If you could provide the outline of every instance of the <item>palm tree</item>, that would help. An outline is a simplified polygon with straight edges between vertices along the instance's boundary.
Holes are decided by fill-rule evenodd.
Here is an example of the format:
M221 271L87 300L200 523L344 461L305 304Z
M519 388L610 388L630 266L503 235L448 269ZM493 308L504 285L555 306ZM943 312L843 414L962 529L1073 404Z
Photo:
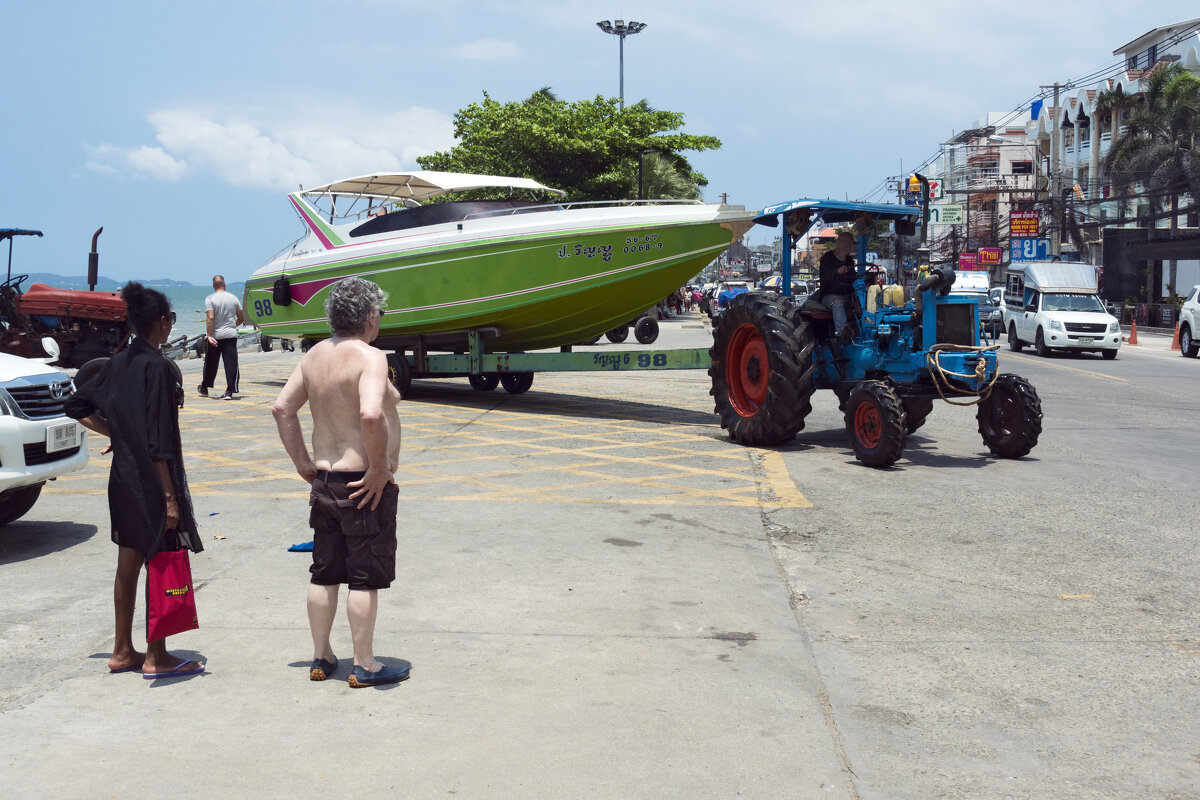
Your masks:
M1115 191L1128 195L1138 183L1149 200L1148 227L1153 230L1155 212L1164 206L1177 213L1181 193L1191 195L1193 206L1200 197L1200 156L1196 149L1200 142L1200 79L1185 69L1179 61L1152 69L1139 101L1105 92L1098 99L1098 109L1129 108L1125 131L1115 138L1105 161ZM1173 292L1176 278L1174 261L1168 282ZM1177 214L1170 213L1170 229L1177 229Z
M646 199L698 199L700 195L699 187L687 161L681 157L673 154L656 152L644 152L640 158L641 180L641 196Z

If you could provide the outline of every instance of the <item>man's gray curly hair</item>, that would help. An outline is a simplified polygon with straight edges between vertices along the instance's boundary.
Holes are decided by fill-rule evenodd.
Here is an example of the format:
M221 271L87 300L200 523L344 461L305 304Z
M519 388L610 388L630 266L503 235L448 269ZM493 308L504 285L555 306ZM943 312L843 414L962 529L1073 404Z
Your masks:
M376 283L357 277L349 277L341 280L334 284L325 303L325 312L329 320L331 331L334 336L350 336L362 333L365 330L371 310L382 312L388 296Z

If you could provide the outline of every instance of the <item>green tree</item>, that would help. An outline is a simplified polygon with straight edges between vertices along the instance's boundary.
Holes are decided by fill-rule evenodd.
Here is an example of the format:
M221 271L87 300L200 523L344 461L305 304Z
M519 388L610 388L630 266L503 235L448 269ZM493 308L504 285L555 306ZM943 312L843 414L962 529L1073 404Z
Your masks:
M452 149L416 159L423 169L526 177L567 192L566 200L608 200L636 198L638 159L643 158L643 184L652 188L647 197L663 196L661 192L679 192L674 196L695 197L708 180L693 170L682 153L720 148L721 142L714 137L681 133L685 118L680 113L654 110L643 101L621 109L617 99L600 97L572 103L558 99L549 88L540 89L524 101L500 103L485 93L482 101L465 107L455 114L455 135L460 142ZM648 167L652 180L646 180Z

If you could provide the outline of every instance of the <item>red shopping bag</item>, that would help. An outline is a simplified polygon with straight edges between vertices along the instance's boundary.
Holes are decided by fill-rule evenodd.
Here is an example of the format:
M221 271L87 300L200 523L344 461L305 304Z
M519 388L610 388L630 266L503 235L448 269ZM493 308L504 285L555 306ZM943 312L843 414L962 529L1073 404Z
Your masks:
M197 613L194 596L188 549L159 551L147 564L147 641L156 641L184 631L198 628Z

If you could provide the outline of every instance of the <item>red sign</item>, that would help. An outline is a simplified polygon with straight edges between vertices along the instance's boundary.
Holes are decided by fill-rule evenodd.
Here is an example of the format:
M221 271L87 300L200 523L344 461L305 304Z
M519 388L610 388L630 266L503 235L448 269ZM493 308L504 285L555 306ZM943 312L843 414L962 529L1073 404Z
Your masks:
M958 269L965 270L973 270L978 269L978 257L976 253L960 253L959 258Z
M981 247L978 252L978 265L982 267L1000 265L1002 258L1002 249L998 247Z
M1039 234L1039 219L1037 211L1010 211L1010 238L1037 238Z

